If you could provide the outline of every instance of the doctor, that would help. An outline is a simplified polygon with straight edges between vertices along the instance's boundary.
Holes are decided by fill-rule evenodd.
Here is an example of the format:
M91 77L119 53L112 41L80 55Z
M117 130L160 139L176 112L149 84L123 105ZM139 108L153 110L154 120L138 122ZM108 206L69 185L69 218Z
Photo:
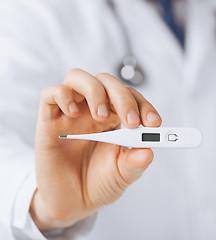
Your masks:
M45 1L7 0L0 2L0 188L1 192L0 205L0 234L2 239L128 239L175 239L188 240L216 239L216 173L216 144L215 140L216 128L216 83L215 79L216 73L216 4L214 0L202 0L173 1L172 13L168 1L140 0L116 0L112 2L104 0ZM153 158L153 152L149 149L128 149L109 144L78 141L62 141L57 138L58 134L96 132L119 128L121 123L130 128L137 127L140 123L146 126L160 126L162 117L164 126L197 127L203 132L204 141L201 147L195 150L154 150L154 161L146 171ZM119 77L126 55L132 56L136 61L135 69L140 71L144 78L137 84L132 81L124 81L120 78L131 74L131 66ZM117 202L101 210L95 224L95 217L100 208L116 201L121 196ZM145 174L122 195L126 188L141 176L145 169ZM133 84L134 88L127 88Z

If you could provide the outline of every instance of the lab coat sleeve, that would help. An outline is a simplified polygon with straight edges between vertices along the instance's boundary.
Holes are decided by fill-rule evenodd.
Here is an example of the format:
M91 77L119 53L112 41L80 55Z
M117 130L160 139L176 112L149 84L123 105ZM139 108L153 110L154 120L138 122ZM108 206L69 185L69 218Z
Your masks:
M94 223L95 216L92 216L82 221L69 228L52 230L41 233L35 225L29 213L29 208L32 197L36 189L34 158L34 142L37 111L40 93L42 87L59 83L56 79L62 81L63 77L63 73L57 68L56 57L57 51L54 46L52 50L52 37L47 33L52 32L52 18L49 12L49 6L48 1L34 1L22 0L18 1L6 0L2 0L0 4L0 197L0 233L1 239L38 239L86 239ZM46 2L46 6L43 6L44 2Z

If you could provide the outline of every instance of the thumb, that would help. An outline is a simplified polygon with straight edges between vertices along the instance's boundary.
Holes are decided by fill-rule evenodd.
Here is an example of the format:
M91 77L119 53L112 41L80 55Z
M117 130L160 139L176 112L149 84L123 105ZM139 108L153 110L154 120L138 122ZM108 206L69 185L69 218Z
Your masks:
M118 166L119 172L124 181L130 185L132 183L139 178L152 161L154 156L152 150L150 149L131 149L123 148L120 152L120 154L118 160Z

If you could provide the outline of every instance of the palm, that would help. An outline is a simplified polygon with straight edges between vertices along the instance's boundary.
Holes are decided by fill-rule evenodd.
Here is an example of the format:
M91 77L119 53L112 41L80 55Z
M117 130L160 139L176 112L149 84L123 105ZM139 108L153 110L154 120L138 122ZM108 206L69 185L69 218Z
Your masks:
M119 174L116 165L120 147L114 145L96 142L80 140L62 140L58 139L58 135L63 134L75 134L100 132L118 128L120 125L120 121L116 114L112 112L109 120L105 123L99 123L92 118L85 101L79 104L82 111L81 117L74 119L69 118L60 112L57 118L51 122L39 124L37 129L36 146L36 152L40 152L40 159L38 159L37 170L38 176L43 173L44 165L42 170L40 162L45 160L47 156L52 159L53 166L49 166L49 174L46 173L45 177L47 184L40 184L40 179L42 178L38 178L38 188L44 192L50 200L50 204L60 204L67 210L73 203L76 198L81 205L86 205L99 206L110 203L120 196L116 195L112 188L118 186L118 181L124 181L119 178ZM41 182L44 182L44 178Z

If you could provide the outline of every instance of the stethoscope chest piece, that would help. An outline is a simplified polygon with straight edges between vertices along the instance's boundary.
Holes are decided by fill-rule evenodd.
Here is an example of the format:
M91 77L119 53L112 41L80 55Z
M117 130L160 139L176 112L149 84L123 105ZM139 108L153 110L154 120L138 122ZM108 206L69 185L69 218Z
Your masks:
M120 78L125 84L133 86L137 86L142 84L145 80L145 78L144 74L142 70L138 65L136 60L135 57L131 56L128 56L124 58L123 62L120 66L119 71L119 76Z

